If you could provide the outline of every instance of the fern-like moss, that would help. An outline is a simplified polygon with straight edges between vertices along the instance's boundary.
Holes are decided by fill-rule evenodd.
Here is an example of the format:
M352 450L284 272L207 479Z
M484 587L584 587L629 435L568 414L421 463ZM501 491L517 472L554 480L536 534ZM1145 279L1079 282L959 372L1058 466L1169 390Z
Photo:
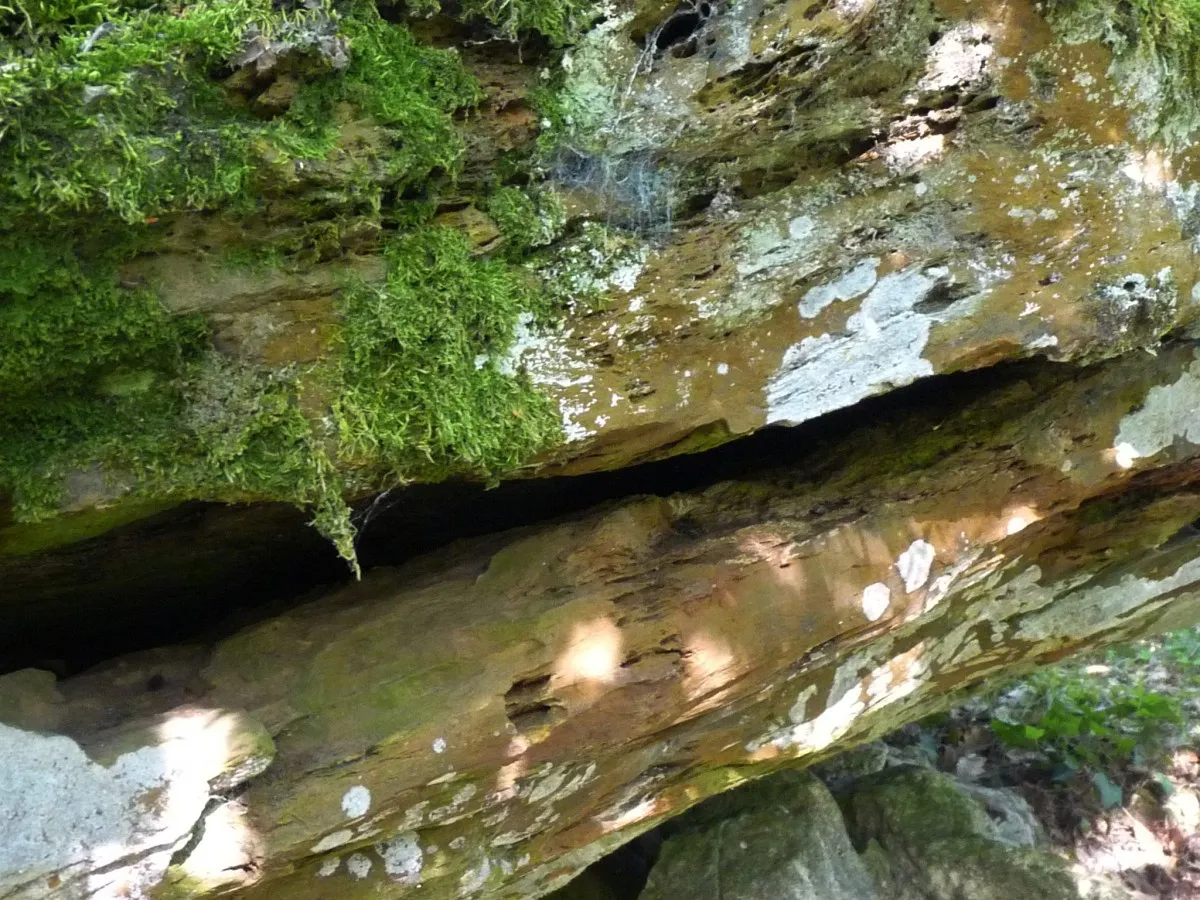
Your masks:
M443 478L457 473L497 477L561 437L561 426L554 408L521 377L507 370L501 358L511 343L520 316L541 306L540 295L518 269L501 261L474 258L464 237L451 229L426 227L394 239L385 250L389 271L384 286L355 285L344 294L339 398L335 406L342 446L350 458L383 465L404 478Z

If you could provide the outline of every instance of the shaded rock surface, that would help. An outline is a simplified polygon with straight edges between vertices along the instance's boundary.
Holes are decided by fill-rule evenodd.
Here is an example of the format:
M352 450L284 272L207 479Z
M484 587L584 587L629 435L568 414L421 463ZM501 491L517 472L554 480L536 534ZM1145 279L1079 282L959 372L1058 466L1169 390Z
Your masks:
M1080 895L1062 860L1034 846L1036 822L1024 801L1008 792L976 788L967 791L947 775L930 771L915 770L901 773L886 772L871 783L855 786L844 800L848 827L882 896L911 900L957 900L962 897L995 900L1034 896L1055 900L1076 900Z
M769 896L785 900L876 900L880 897L850 841L837 802L816 777L784 772L749 787L736 790L704 806L705 824L694 821L701 816L689 816L685 826L666 841L641 898L652 900L689 896L701 900L751 900Z
M170 853L145 874L141 841L98 839L85 808L44 821L19 814L0 819L0 845L38 847L34 868L21 864L14 897L88 896L91 877L194 897L233 892L242 897L527 897L555 890L606 852L710 796L781 767L817 762L941 707L962 687L1088 646L1194 620L1200 567L1196 449L1187 439L1197 409L1196 349L1184 342L1085 369L1035 365L978 391L890 409L793 452L786 464L666 497L637 496L543 525L461 543L249 625L215 643L143 652L56 683L24 674L0 706L22 723L12 739L36 745L38 728L54 732L84 769L84 750L120 767L167 750L171 722L240 711L274 741L271 765L240 787L222 787L227 751L205 767L165 765L141 780L116 781L114 804L146 815L155 829L157 802L204 771L210 802L181 806ZM0 767L3 783L54 778L54 757L30 753L23 768ZM76 847L67 860L47 848Z
M1032 813L1020 796L1008 790L979 788L938 772L899 766L848 785L836 800L823 783L812 775L784 771L710 801L661 829L667 836L640 900L682 897L713 898L803 898L807 900L877 900L894 897L903 900L1013 900L1030 897L1076 900L1081 897L1064 861L1046 849ZM567 900L574 895L574 883L557 896Z

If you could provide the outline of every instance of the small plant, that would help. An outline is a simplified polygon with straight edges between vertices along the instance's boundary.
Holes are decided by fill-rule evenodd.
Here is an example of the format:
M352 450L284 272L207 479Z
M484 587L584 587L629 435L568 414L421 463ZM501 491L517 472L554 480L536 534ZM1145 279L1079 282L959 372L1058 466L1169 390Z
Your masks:
M991 727L998 738L1009 747L1038 754L1053 781L1065 782L1080 778L1090 779L1105 807L1121 802L1120 771L1155 765L1170 748L1184 722L1183 708L1178 698L1109 676L1113 670L1105 666L1078 668L1043 669L1005 693Z

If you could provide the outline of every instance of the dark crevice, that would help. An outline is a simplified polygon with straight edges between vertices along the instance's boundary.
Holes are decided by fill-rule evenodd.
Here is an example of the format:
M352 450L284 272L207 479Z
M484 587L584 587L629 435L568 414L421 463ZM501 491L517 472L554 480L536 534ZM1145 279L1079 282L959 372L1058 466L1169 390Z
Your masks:
M946 281L936 283L926 296L912 307L915 312L927 315L935 314L943 311L969 294L965 285Z
M278 614L349 579L345 566L300 510L278 505L236 506L190 503L82 542L26 556L0 556L0 599L6 626L0 637L0 672L33 665L66 675L119 654L171 643L212 641L236 628ZM455 482L401 488L357 505L358 552L364 568L395 565L456 541L553 520L605 502L641 494L662 495L700 489L724 480L754 477L784 465L818 478L832 465L822 447L858 428L886 426L896 434L934 426L983 392L1003 389L1025 378L1061 378L1077 369L1037 359L971 373L934 377L797 427L773 427L705 451L601 473L508 481L491 490L477 483ZM510 715L530 722L553 715L554 701L540 695L545 673L532 673L528 680L512 686ZM951 284L924 301L936 305L952 303L957 295Z
M634 39L657 58L669 55L678 58L687 58L695 55L706 38L706 30L709 23L718 12L716 4L707 0L689 0L679 6L653 30L646 34L633 34Z

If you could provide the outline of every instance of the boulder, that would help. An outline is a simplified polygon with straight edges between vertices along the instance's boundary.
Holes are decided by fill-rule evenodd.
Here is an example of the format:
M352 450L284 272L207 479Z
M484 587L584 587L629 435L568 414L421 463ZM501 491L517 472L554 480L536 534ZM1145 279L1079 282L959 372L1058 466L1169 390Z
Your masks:
M910 900L1016 900L1030 896L1052 900L1078 900L1080 895L1064 861L1036 844L1036 823L1025 801L1008 791L967 789L950 776L929 770L888 771L853 787L842 801L850 833L882 896Z
M698 815L685 815L665 843L640 900L672 900L687 897L697 900L756 900L767 897L783 900L881 900L849 840L839 807L823 783L812 775L786 771L708 802Z

